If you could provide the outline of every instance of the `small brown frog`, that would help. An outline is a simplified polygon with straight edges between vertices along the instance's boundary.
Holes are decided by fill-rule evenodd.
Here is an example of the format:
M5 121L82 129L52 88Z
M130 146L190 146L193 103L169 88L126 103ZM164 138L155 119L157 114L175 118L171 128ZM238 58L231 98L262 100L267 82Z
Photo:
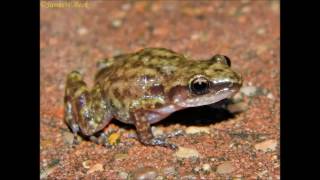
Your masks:
M65 120L75 135L79 133L86 136L91 136L105 127L113 118L125 123L132 124L136 127L137 132L140 142L146 145L158 145L175 149L177 146L166 141L165 138L157 138L153 136L150 125L162 120L174 112L186 108L206 105L215 103L223 99L231 97L238 91L242 84L242 80L241 76L230 68L231 64L228 57L221 55L216 55L207 60L195 60L189 59L182 55L167 49L161 48L147 48L134 53L121 55L106 59L98 63L98 72L95 77L95 84L93 88L89 90L80 73L76 71L71 72L67 78L65 93Z

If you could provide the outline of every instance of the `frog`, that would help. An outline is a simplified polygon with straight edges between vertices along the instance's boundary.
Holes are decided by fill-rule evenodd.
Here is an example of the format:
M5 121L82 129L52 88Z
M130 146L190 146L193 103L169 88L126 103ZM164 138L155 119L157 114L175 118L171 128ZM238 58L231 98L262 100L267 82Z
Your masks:
M174 112L189 108L214 104L220 101L231 97L238 92L243 83L242 76L231 68L231 60L225 55L216 54L209 58L205 59L194 59L169 49L157 47L141 49L132 53L118 55L110 58L106 58L98 62L97 67L97 72L94 78L94 86L90 89L84 81L83 76L79 71L72 71L67 76L64 99L65 109L64 107L65 121L73 133L87 137L95 137L95 134L102 131L108 125L113 118L124 123L134 125L137 133L137 138L143 145L150 146L159 146L177 149L178 146L168 141L166 137L156 137L152 134L151 125L165 119ZM99 141L104 145L105 141ZM107 140L104 134L104 140Z

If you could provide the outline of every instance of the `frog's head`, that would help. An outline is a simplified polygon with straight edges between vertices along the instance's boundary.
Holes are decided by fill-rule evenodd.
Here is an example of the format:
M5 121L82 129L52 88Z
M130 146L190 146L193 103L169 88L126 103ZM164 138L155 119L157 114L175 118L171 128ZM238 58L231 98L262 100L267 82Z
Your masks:
M232 96L239 90L242 85L242 79L240 75L231 69L231 63L228 57L221 55L215 55L209 60L193 62L186 70L184 76L187 77L182 80L180 80L183 85L172 88L170 94L171 101L175 104L181 107L193 107L211 104Z

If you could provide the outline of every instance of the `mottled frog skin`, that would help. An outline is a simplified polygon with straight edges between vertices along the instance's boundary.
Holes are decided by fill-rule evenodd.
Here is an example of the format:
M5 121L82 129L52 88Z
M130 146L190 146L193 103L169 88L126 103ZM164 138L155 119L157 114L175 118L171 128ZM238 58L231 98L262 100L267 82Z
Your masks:
M65 93L65 120L75 135L79 133L86 136L91 136L102 129L109 123L111 119L116 119L124 123L133 124L136 128L140 142L146 145L158 145L172 148L176 148L177 146L166 141L166 138L156 138L152 134L150 125L160 121L176 111L187 108L211 104L232 96L238 91L242 84L242 79L240 75L232 70L230 60L226 56L220 55L216 55L209 59L205 60L197 60L189 59L182 55L167 49L161 48L147 48L131 54L126 54L106 59L98 63L98 72L95 77L95 82L94 86L90 91L79 72L75 71L71 72L67 78Z

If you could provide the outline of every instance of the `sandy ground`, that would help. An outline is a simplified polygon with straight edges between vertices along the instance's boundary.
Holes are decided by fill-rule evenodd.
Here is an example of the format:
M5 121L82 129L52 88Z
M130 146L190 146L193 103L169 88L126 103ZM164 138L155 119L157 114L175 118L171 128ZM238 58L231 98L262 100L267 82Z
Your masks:
M60 2L59 8L56 1L41 1L41 36L40 46L41 50L41 90L40 166L42 179L164 179L280 179L279 144L280 128L279 75L279 48L280 44L279 1L206 1L196 2L167 0L154 2L142 1L72 1L73 3ZM169 140L181 147L177 152L161 147L145 147L131 137L135 134L134 127L113 121L105 130L114 136L109 140L115 145L108 148L84 140L74 147L69 144L73 138L63 120L63 101L65 77L72 70L77 69L85 74L85 79L91 87L96 69L96 63L99 59L127 52L132 52L142 48L155 46L168 48L198 59L208 58L217 53L228 55L232 61L233 68L242 74L244 79L244 87L238 95L238 102L235 107L230 107L231 111L239 110L243 112L231 116L205 108L183 111L154 126L154 133L162 134L180 130L185 132L183 136L174 137Z

